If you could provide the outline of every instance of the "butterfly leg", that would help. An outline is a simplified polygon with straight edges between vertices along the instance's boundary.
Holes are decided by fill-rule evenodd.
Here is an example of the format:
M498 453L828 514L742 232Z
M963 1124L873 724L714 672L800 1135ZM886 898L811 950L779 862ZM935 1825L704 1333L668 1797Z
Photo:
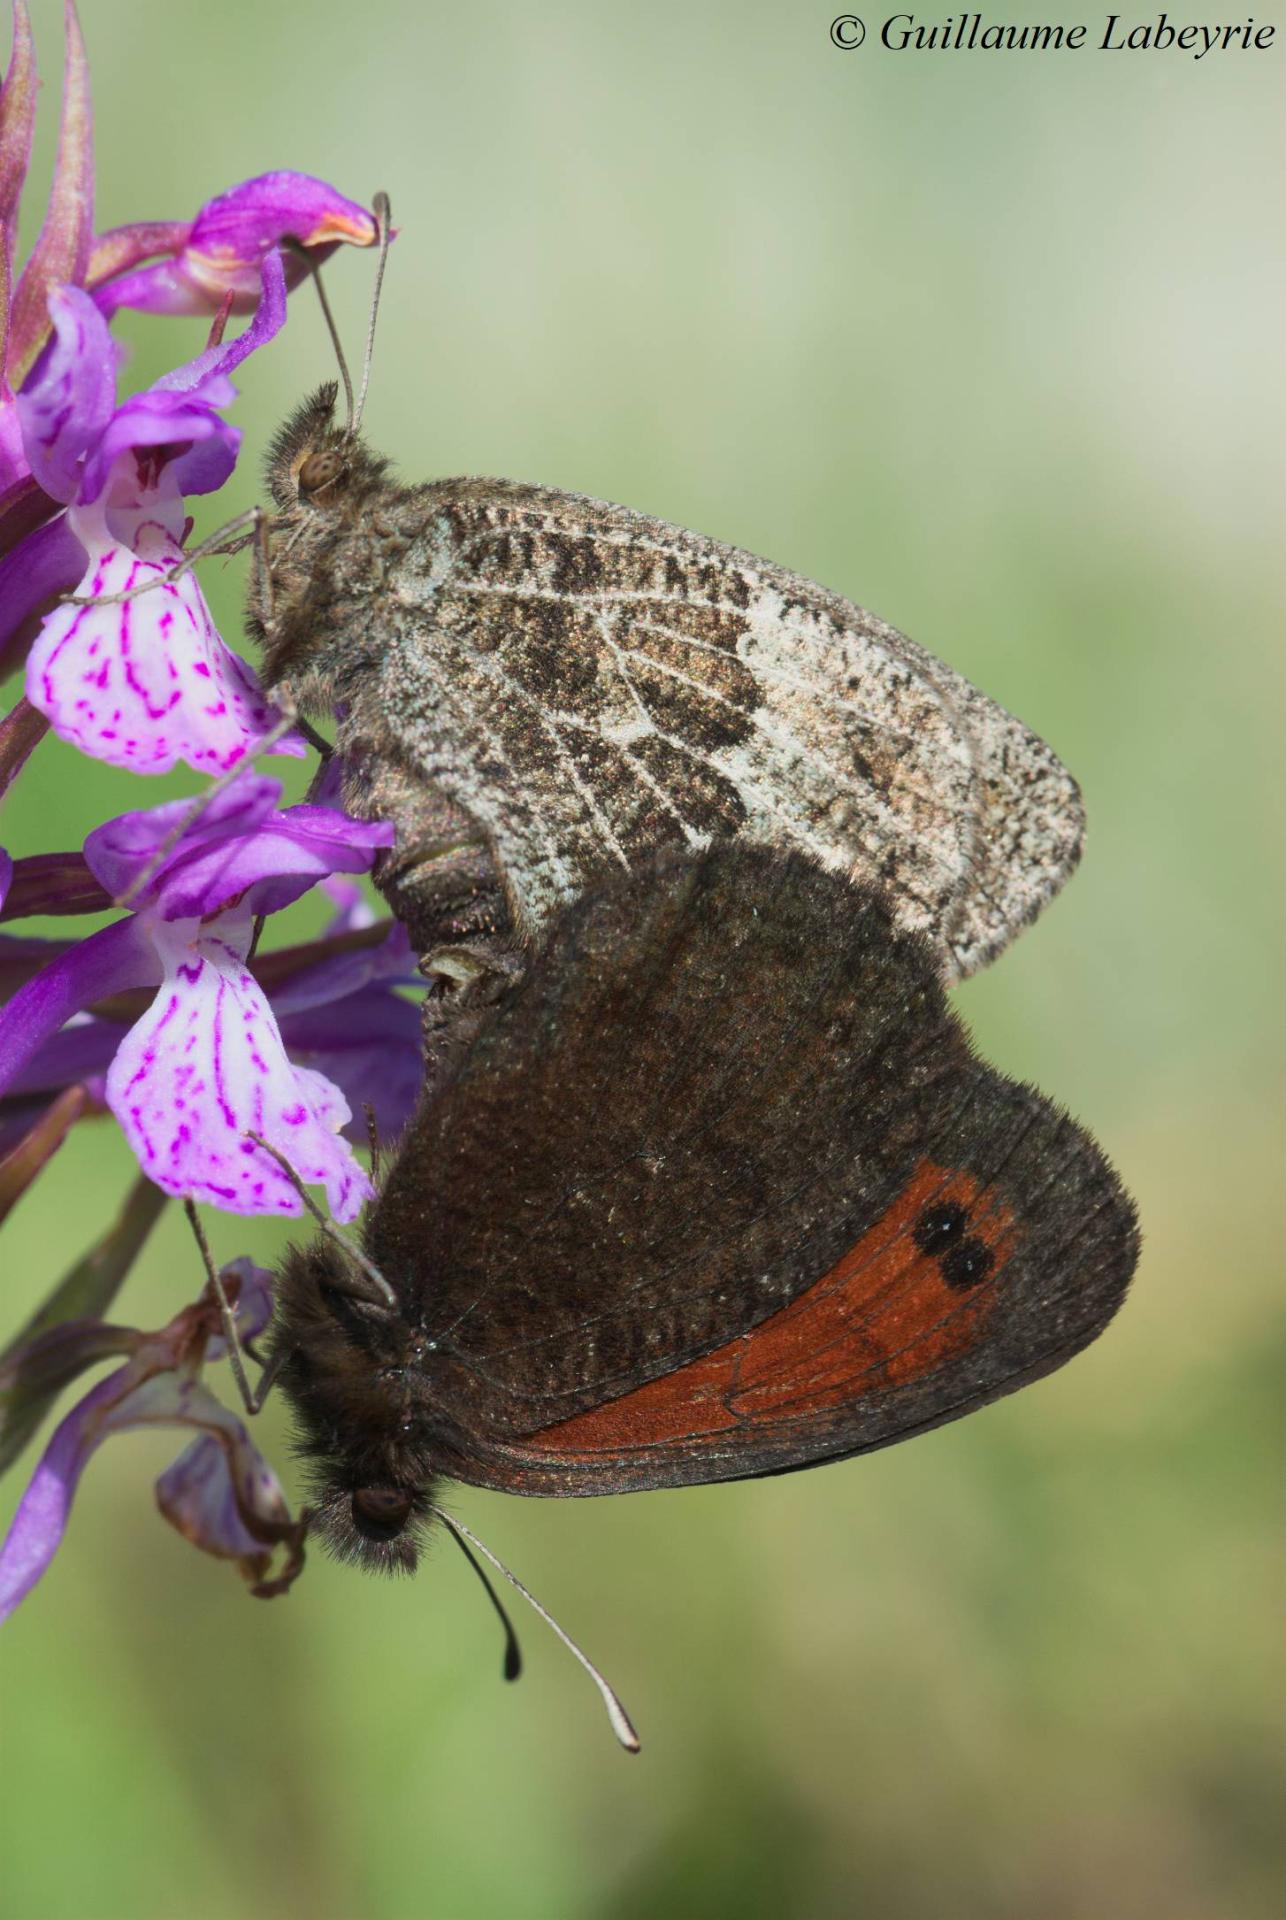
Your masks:
M247 1414L256 1415L262 1408L284 1362L285 1354L280 1352L264 1365L256 1385L251 1388L245 1365L246 1349L240 1338L234 1313L215 1262L194 1202L190 1198L184 1201L184 1210L201 1255L210 1287L215 1299L228 1349L229 1362Z

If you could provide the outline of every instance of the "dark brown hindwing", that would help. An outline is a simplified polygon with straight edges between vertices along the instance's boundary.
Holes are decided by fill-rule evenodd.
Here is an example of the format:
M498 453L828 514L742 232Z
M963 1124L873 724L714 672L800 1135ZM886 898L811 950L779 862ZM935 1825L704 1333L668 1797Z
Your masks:
M586 1493L775 1471L880 1445L964 1413L1058 1365L1100 1331L1121 1301L1137 1255L1133 1209L1095 1143L1047 1101L975 1060L943 999L928 947L894 931L880 901L801 860L729 845L693 858L667 853L564 914L515 998L489 1018L415 1123L368 1230L368 1246L424 1344L415 1395L425 1451L451 1476L526 1492Z

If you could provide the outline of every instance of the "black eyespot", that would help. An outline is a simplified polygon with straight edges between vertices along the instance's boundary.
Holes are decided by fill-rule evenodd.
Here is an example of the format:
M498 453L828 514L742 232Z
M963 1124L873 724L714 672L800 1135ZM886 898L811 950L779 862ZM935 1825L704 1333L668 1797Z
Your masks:
M970 1237L948 1248L940 1257L940 1269L945 1284L956 1290L967 1290L977 1285L988 1276L995 1264L995 1253L981 1239Z
M915 1226L913 1236L916 1244L922 1253L936 1256L946 1251L961 1236L967 1219L967 1210L962 1204L951 1202L927 1208L920 1216Z
M354 1527L363 1538L378 1542L390 1541L402 1533L411 1515L413 1503L411 1495L395 1488L368 1487L354 1491L351 1498L351 1510Z
M300 465L296 478L299 491L302 495L310 495L333 483L344 469L344 456L336 449L330 448L313 452L307 455Z

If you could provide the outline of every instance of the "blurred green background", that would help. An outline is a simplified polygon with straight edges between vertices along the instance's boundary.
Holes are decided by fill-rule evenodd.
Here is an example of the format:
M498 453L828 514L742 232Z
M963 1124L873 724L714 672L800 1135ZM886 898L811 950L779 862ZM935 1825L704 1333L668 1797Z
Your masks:
M95 1460L57 1565L0 1641L0 1900L12 1920L489 1920L1028 1916L1246 1920L1280 1910L1284 1752L1279 1659L1283 1557L1273 1485L1282 1445L1281 818L1282 229L1277 146L1286 40L1264 55L1019 55L838 53L827 7L777 5L245 0L87 0L83 15L95 80L101 224L185 215L227 184L274 165L319 172L359 199L386 186L398 219L367 424L408 475L504 473L618 499L766 554L859 600L937 651L1050 738L1084 784L1091 825L1085 867L1045 920L957 1000L989 1057L1062 1098L1093 1126L1139 1199L1147 1245L1133 1296L1111 1333L1063 1374L913 1445L784 1481L595 1502L537 1503L460 1492L456 1504L604 1664L643 1726L642 1759L619 1756L584 1680L535 1620L522 1620L529 1676L505 1690L494 1623L458 1557L440 1547L416 1581L386 1587L319 1560L287 1601L260 1607L158 1520L150 1483L174 1447L136 1436ZM4 1233L5 1319L13 1327L115 1207L130 1168L108 1123L83 1128ZM102 815L192 788L107 774L47 742L2 823L15 853L71 845ZM201 527L256 498L258 460L278 419L332 367L313 301L301 294L286 334L242 369L243 468ZM196 1290L194 1256L177 1215L164 1220L118 1316L156 1325ZM198 349L200 322L127 321L138 384ZM361 338L372 262L350 253L328 275L346 338ZM36 4L47 168L61 54L58 8ZM218 1252L272 1255L285 1231L215 1220ZM243 562L206 568L215 615L236 635Z

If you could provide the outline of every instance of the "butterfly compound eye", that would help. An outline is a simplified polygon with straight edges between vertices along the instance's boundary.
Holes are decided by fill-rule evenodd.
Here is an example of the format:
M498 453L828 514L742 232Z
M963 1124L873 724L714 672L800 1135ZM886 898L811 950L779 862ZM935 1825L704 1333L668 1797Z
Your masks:
M402 1533L411 1515L413 1503L411 1495L393 1488L368 1487L356 1490L351 1497L352 1519L357 1532L368 1540L383 1542L392 1540Z
M340 452L334 449L324 449L307 455L300 465L297 475L298 491L303 495L312 495L334 482L343 470L344 460Z

